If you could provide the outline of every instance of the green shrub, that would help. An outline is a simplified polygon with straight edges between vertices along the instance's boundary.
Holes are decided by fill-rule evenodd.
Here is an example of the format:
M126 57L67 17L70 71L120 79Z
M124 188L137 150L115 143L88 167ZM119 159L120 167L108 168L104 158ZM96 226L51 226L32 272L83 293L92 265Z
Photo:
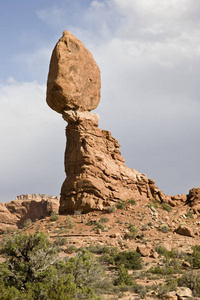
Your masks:
M172 268L168 266L162 268L158 266L154 267L152 267L147 271L150 273L156 274L167 275L174 274L174 272L173 268Z
M56 238L54 242L54 245L61 246L65 245L67 241L68 240L64 237L59 236L57 237Z
M101 217L103 218L100 218L99 223L105 223L109 221L109 219L105 217Z
M83 249L78 252L77 255L69 259L60 260L57 251L57 247L53 246L44 233L39 232L29 235L19 234L4 242L0 249L6 260L0 264L0 299L11 300L17 299L22 300L26 299L31 300L39 299L44 300L52 300L56 299L63 300L76 300L80 299L91 300L101 299L96 294L96 290L98 293L105 292L105 288L109 286L109 281L101 265L95 258L93 254Z
M66 248L64 252L70 254L71 254L77 251L77 247L74 245L70 245L67 249Z
M59 218L59 216L56 212L52 211L51 214L51 221L57 221Z
M131 240L135 238L138 231L137 227L133 224L129 223L129 224L128 228L129 232L126 232L124 236L125 239L129 239Z
M116 206L114 205L112 205L108 207L108 212L110 213L114 213L116 210Z
M136 205L137 203L135 199L131 198L132 199L129 199L128 203L132 205Z
M171 206L164 202L164 203L161 204L162 208L168 212L171 212L172 208Z
M72 218L69 216L67 216L65 221L66 223L66 227L67 229L71 229L75 226L74 225Z
M51 266L52 261L54 261L57 252L56 247L52 247L51 243L49 241L44 233L40 232L37 232L28 236L20 233L7 241L2 247L1 252L5 257L7 259L5 263L1 264L1 268L0 273L1 277L9 280L10 284L20 290L25 288L28 282L37 282L41 280L41 276L44 278L46 274L43 269Z
M133 224L129 223L128 230L131 232L136 234L138 232L138 228Z
M87 250L92 253L99 254L108 253L106 254L110 253L110 251L109 246L105 245L99 245L101 244L96 245L90 244L88 248L87 246Z
M96 225L97 223L97 221L95 220L90 220L85 224L89 226Z
M119 209L124 209L126 205L126 202L118 201L116 206L118 210Z
M128 240L132 240L135 239L136 236L135 233L131 232L126 232L124 235L124 239Z
M126 268L122 265L120 267L119 265L118 275L117 279L114 282L115 285L119 285L124 286L128 285L129 286L135 284L136 284L132 276L128 273L128 269Z
M137 299L144 299L147 292L147 287L144 286L139 284L134 284L132 289L134 293L136 293L141 297L139 298Z
M28 227L32 225L32 222L30 218L28 219L24 222L23 227L27 228Z
M193 293L193 296L200 296L200 272L197 272L197 273L192 270L192 271L185 272L179 279L178 277L178 286L182 286L187 287L191 289Z
M135 251L122 251L124 252L120 252L115 255L114 259L116 266L122 265L123 264L126 268L134 270L138 270L142 268L142 262L141 255Z
M191 210L188 210L187 215L186 213L187 218L193 218L193 213L194 215L193 210L189 209Z
M160 231L164 233L168 233L169 231L170 230L168 225L166 224L161 224L159 228Z
M175 257L175 255L173 251L170 251L165 248L166 247L159 246L155 248L155 251L159 254L166 257L166 258L171 257Z
M196 245L192 247L193 251L190 258L189 257L190 263L191 263L193 268L198 268L199 270L200 266L200 245Z
M153 198L152 197L152 202L150 202L146 205L149 207L153 206L153 207L157 209L158 207L159 209L159 204L161 203L157 200Z

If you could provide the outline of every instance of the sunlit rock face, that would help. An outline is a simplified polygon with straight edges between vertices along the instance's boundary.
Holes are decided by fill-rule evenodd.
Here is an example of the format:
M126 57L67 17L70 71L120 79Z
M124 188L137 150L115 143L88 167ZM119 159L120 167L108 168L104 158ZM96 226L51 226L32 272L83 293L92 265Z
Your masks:
M79 40L68 31L64 31L63 35L54 48L51 59L47 84L47 103L52 109L62 114L64 110L73 110L90 111L94 109L98 106L100 99L101 82L100 71L92 55L80 40Z
M156 198L162 201L165 201L165 196L158 188L153 180L148 179L145 175L127 167L119 149L118 141L112 137L110 131L98 129L98 124L99 116L90 112L98 106L100 99L100 71L92 55L80 41L66 30L63 35L54 48L51 59L47 85L47 102L50 107L63 115L64 120L68 122L66 129L67 144L65 154L65 166L66 178L61 189L60 208L59 210L61 214L73 213L76 209L86 213L93 210L107 210L108 207L119 201L125 201L135 197Z

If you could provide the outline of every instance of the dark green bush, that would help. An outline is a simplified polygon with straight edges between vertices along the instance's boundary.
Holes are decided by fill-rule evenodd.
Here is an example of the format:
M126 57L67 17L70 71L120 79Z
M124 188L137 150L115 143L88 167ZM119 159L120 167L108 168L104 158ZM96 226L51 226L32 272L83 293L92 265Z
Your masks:
M142 268L142 262L141 255L135 251L122 251L124 252L120 252L115 255L114 259L116 266L122 265L123 264L127 269L138 270Z
M100 217L99 223L103 224L104 223L108 222L110 220L106 217L102 217L101 219Z
M118 210L119 209L124 209L126 205L126 202L118 201L116 206Z
M126 285L130 286L131 285L136 284L132 276L128 273L128 269L126 268L122 265L119 268L118 272L118 276L116 280L114 282L115 285L119 285L123 286L125 285L126 287Z
M193 296L200 296L200 272L194 272L193 270L191 271L186 272L179 278L178 279L178 286L182 286L187 287L191 289L193 293Z
M194 247L193 245L193 250L190 260L191 263L193 268L198 268L199 270L200 266L200 245L195 245Z
M100 293L103 288L107 286L109 281L106 277L104 271L99 263L95 258L93 254L84 249L80 250L76 256L64 261L60 260L57 251L59 247L53 246L44 233L38 232L31 235L20 234L16 235L2 244L1 251L6 260L0 264L0 299L5 300L23 299L34 300L38 299L45 300L76 300L80 299L91 300L101 299L96 294L95 290Z
M160 231L164 233L168 233L170 229L168 225L166 224L161 224L159 228Z
M130 203L132 205L136 205L137 203L135 199L131 198L132 199L129 199L128 203Z
M55 212L53 212L55 211L51 212L51 221L57 221L59 219L59 215Z
M162 267L162 268L159 266L154 266L156 267L152 267L147 271L150 273L156 274L167 275L174 274L174 271L172 267L168 266Z
M163 209L167 211L167 212L171 212L172 208L171 206L166 203L162 203L161 205Z
M166 258L175 258L176 256L176 254L174 250L168 250L165 248L161 246L159 246L155 248L156 252L165 257Z
M108 207L108 212L110 213L114 213L116 210L116 206L114 205L112 205Z
M67 229L71 229L75 226L74 225L72 218L69 216L67 216L65 221L66 223L66 227Z
M87 250L92 253L98 254L102 254L105 253L109 254L110 252L109 246L105 245L99 245L101 244L96 245L90 244L88 248L87 246Z

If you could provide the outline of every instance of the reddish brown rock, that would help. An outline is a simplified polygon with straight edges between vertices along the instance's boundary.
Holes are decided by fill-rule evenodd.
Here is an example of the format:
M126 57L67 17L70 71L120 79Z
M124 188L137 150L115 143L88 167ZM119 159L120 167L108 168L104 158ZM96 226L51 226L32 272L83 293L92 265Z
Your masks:
M188 196L187 194L187 199L186 204L188 204L193 210L195 214L199 214L200 212L200 188L194 188L190 190Z
M4 203L0 203L0 233L4 232L7 228L17 229L16 223L20 220L18 218L9 211Z
M184 225L179 225L179 226L175 231L176 233L182 235L190 237L194 237L194 232L193 234L192 228L189 227Z
M145 174L141 174L134 169L130 169L125 165L125 161L120 152L118 141L112 137L109 131L98 129L98 115L89 112L67 111L63 114L64 119L68 121L68 125L66 129L67 142L65 154L65 171L67 176L64 182L61 190L60 211L61 214L72 213L76 210L80 209L84 212L88 212L94 210L102 210L107 208L118 201L125 201L131 198L150 198L155 197L161 201L160 197L161 193L158 188Z
M8 227L15 230L18 226L22 226L27 219L31 219L33 221L49 216L53 212L58 213L59 207L59 197L49 196L43 195L34 194L30 195L23 195L19 196L14 200L10 202L5 203L0 203L0 232L4 232Z
M96 108L100 100L100 90L101 86L100 71L92 55L80 40L79 40L68 31L64 31L63 35L54 48L51 59L47 84L47 103L51 108L59 113L63 113L64 110L73 110L90 111Z
M141 245L137 246L136 250L141 256L146 257L150 256L150 250L144 245Z

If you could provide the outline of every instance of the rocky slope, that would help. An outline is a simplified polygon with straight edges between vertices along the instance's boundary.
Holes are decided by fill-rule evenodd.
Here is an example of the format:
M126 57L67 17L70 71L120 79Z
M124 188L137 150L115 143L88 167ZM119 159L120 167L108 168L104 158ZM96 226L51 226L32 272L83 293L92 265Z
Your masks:
M172 282L175 279L192 270L191 263L184 259L187 255L191 256L193 246L200 244L200 214L193 211L191 207L185 203L181 202L174 207L171 207L154 199L149 200L144 198L137 199L132 199L126 202L119 201L115 204L115 208L108 211L96 211L82 214L78 210L72 216L58 215L54 214L28 224L22 230L27 233L32 233L38 230L46 232L52 241L62 243L60 257L75 255L78 248L85 247L97 254L106 247L115 247L120 251L131 251L135 250L141 255L143 263L143 270L128 271L135 279L140 288L137 293L124 287L123 292L116 291L116 294L106 294L106 299L120 299L124 300L143 299L170 299L174 300L183 299L195 299L192 290L175 288L173 284L173 291L167 292L168 281ZM163 274L150 272L151 268L155 268L155 270L168 270L169 267L173 269L175 273ZM116 277L116 270L113 266L109 265L109 275L110 279ZM165 248L165 252L176 257L167 259L158 251ZM7 232L3 235L0 235L0 238L17 233L19 231L13 228L12 233ZM189 192L189 195L197 194L199 190L194 189ZM30 201L26 198L21 200L19 199L14 201ZM180 289L184 295L183 298L180 298ZM193 275L199 270L195 269Z

